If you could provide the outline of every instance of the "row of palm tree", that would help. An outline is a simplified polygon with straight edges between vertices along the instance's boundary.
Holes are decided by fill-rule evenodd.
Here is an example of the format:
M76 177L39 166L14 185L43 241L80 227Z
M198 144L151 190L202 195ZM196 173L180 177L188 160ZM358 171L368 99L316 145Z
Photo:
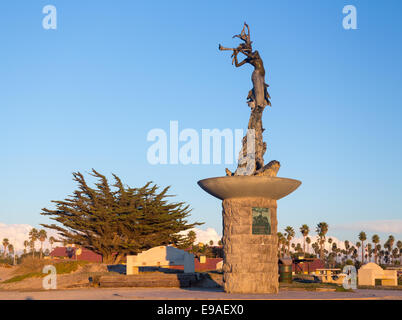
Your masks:
M24 255L28 253L27 247L29 248L33 258L35 254L35 245L38 240L40 243L40 259L44 258L43 257L43 245L47 238L48 238L47 234L46 230L41 229L41 230L35 229L37 228L32 228L29 233L29 239L23 242L24 250ZM8 238L4 238L2 243L3 247L3 258L7 258L7 251L9 256L14 254L14 246L10 242ZM48 239L50 244L50 252L53 248L53 244L58 241L52 236Z
M367 234L362 230L358 235L358 240L354 246L349 240L344 240L344 249L339 248L332 238L327 239L327 235L329 227L326 222L321 222L316 225L315 231L317 235L316 242L312 242L311 237L309 237L310 229L308 225L304 224L299 228L300 232L303 237L303 248L300 244L290 243L295 236L295 231L292 226L288 226L284 229L284 233L278 231L278 254L281 258L286 255L289 256L297 254L306 254L310 253L310 244L315 255L333 265L341 261L345 262L351 258L356 263L360 255L360 263L371 262L374 255L374 262L382 264L401 264L402 254L402 241L395 242L394 236L390 235L385 243L381 246L379 235L375 234L371 237L371 242L367 242ZM325 249L326 242L330 245L330 250ZM292 253L290 248L294 248Z

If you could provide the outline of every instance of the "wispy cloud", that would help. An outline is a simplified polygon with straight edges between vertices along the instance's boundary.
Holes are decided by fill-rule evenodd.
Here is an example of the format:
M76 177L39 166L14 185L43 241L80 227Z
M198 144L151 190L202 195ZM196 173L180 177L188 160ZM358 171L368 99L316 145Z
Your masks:
M402 220L397 219L395 220L385 220L363 221L358 221L340 225L334 225L331 229L342 230L347 230L366 231L382 233L387 233L402 234Z

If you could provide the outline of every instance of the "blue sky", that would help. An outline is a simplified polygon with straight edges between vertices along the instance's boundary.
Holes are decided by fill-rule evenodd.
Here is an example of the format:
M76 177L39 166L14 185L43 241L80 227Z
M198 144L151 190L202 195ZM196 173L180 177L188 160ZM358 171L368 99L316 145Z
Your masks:
M151 143L145 139L152 128L169 129L169 121L178 120L180 129L246 128L250 111L244 100L251 86L251 65L237 69L231 64L230 53L217 51L218 44L232 46L238 43L230 37L240 32L244 20L250 25L254 48L259 50L266 67L273 107L264 112L265 140L269 146L264 160L279 160L282 166L278 175L303 181L298 190L278 203L279 228L307 223L313 229L318 222L327 221L331 234L342 239L354 240L361 227L385 225L378 233L383 237L389 234L387 226L400 238L402 234L402 143L402 59L402 3L398 1L306 1L188 1L7 1L0 3L0 135L0 222L11 224L26 223L35 226L48 220L40 214L41 208L50 206L50 201L63 199L74 190L72 171L88 172L93 168L108 175L115 173L131 186L139 186L150 180L163 187L169 185L179 201L187 201L193 209L192 218L221 232L221 203L198 188L197 181L204 178L224 175L225 165L150 165L145 155ZM57 7L57 30L42 29L43 8L47 3ZM342 9L347 3L357 7L357 30L344 30Z

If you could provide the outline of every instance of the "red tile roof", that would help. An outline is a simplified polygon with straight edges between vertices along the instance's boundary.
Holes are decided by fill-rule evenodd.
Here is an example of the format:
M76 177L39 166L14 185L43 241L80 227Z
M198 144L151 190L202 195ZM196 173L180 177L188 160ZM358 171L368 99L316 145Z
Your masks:
M295 272L314 272L317 270L315 269L320 269L325 267L325 263L320 259L313 259L315 260L311 261L300 263L297 264L297 269L295 263L293 263L292 267L292 271Z
M58 258L63 258L76 259L75 252L77 248L69 247L56 247L50 254L51 257ZM80 260L94 262L102 262L102 256L98 254L97 254L90 250L85 248L82 248L82 250L81 255L77 255L77 260Z

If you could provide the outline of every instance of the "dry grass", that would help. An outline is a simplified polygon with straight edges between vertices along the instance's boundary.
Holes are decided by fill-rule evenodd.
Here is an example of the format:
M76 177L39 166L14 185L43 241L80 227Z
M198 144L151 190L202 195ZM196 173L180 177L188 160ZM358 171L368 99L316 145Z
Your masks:
M85 265L89 263L85 261L55 261L38 259L27 257L22 262L16 269L13 274L15 275L2 283L9 283L18 282L28 278L43 277L47 275L42 272L44 266L49 265L53 265L56 267L56 271L58 275L72 273L80 269L80 268Z

